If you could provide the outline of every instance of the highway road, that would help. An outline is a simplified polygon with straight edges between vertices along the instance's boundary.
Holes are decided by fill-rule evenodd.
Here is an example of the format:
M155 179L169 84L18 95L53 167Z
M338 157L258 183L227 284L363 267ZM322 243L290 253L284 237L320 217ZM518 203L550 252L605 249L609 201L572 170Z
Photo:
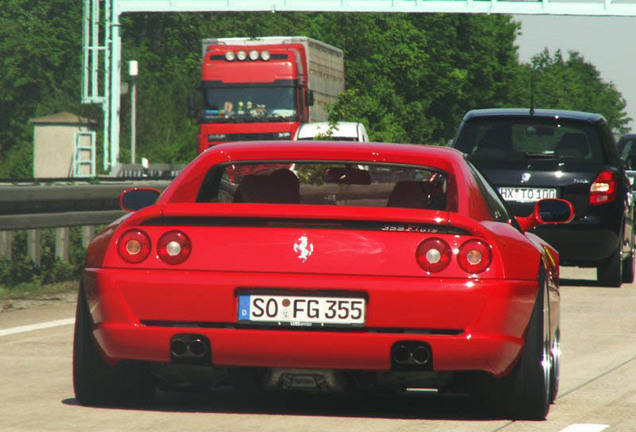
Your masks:
M471 413L465 398L412 394L399 396L384 394L360 395L305 395L289 397L262 393L244 393L224 389L205 394L159 393L154 404L144 409L91 408L79 406L74 399L71 377L72 323L75 305L67 302L19 310L0 312L0 431L65 431L216 431L311 432L315 431L344 432L404 431L519 432L537 431L564 432L636 432L636 285L623 285L620 289L595 286L593 271L565 267L562 271L562 314L563 358L560 396L552 407L548 419L542 422L518 422L480 418Z

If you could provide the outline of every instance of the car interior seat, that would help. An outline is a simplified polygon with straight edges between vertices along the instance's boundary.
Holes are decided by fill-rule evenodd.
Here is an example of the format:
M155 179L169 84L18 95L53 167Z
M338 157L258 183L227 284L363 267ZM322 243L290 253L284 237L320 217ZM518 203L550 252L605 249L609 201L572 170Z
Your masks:
M446 197L442 190L434 183L418 181L400 181L397 182L388 198L387 207L395 207L421 209L446 210Z
M512 146L512 139L510 129L505 127L490 127L484 134L474 152L475 156L483 158L505 158L514 153Z
M590 147L585 134L583 133L565 133L555 148L554 154L559 157L580 159L584 159L590 152Z
M279 169L269 174L263 175L248 174L242 179L234 195L233 203L272 203L295 204L300 203L300 188L299 181L295 174L289 169Z

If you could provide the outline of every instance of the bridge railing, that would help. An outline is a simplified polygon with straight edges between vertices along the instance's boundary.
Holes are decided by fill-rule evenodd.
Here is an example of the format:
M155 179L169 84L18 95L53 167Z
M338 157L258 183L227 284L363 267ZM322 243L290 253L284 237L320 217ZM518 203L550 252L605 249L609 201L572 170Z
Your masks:
M126 189L133 187L152 187L163 191L171 180L155 180L141 179L137 181L119 181L106 184L61 184L57 183L46 185L22 184L0 184L0 255L11 258L15 231L22 230L27 231L27 252L32 261L39 266L41 254L41 229L56 229L55 241L56 257L64 261L69 259L70 227L82 226L82 243L85 248L94 235L96 226L108 224L125 214L119 207L119 196Z

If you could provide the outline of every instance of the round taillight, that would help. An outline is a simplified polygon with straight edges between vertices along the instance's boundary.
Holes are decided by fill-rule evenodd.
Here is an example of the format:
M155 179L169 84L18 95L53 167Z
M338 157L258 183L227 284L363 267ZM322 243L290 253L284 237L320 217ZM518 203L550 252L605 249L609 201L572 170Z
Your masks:
M253 61L255 61L259 59L259 52L255 50L253 50L249 52L249 59Z
M236 54L232 51L228 51L227 53L226 51L225 57L227 61L234 61L236 58Z
M261 59L265 61L269 61L271 57L270 52L266 50L261 53Z
M137 230L129 230L120 237L118 244L118 251L121 258L127 262L135 264L141 262L147 258L151 250L151 243L149 238L143 231Z
M242 50L238 52L236 58L240 61L244 61L247 59L248 55L246 51L242 51Z
M157 244L157 254L161 260L169 264L178 264L187 260L191 252L191 243L187 235L179 231L170 231L161 236Z
M437 238L431 238L420 243L416 251L416 259L419 265L425 270L429 272L439 272L448 266L452 257L452 251L449 245L444 240Z
M461 268L465 271L472 274L480 273L486 270L490 265L492 261L492 253L490 247L484 242L480 240L469 240L460 247L458 255L458 262Z

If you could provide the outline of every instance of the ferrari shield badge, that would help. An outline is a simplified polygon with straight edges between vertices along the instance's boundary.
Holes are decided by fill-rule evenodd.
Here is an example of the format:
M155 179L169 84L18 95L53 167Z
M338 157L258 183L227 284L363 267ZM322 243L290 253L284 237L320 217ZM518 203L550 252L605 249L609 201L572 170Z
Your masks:
M294 243L293 248L294 252L298 254L298 258L304 263L312 255L314 248L313 244L309 242L308 236L302 235L304 236L299 237L296 243Z

